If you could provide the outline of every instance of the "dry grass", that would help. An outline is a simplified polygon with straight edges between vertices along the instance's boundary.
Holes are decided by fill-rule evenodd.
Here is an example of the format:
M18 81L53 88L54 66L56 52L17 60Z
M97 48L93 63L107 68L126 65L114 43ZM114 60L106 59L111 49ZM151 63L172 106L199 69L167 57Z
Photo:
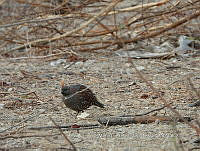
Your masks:
M199 0L185 1L175 1L166 0L151 2L142 1L142 3L136 2L128 2L120 0L102 2L100 1L90 0L82 2L64 1L52 4L51 1L33 1L27 2L23 0L14 0L10 1L3 1L1 4L1 24L0 28L1 32L0 39L0 55L12 57L20 56L27 57L40 56L38 59L44 59L40 57L48 55L48 59L55 59L65 55L69 56L74 55L74 51L86 51L91 52L105 50L117 50L131 43L152 38L157 39L157 42L164 41L174 36L184 35L182 34L192 36L199 32L199 9Z
M190 58L181 61L177 60L175 65L181 67L174 69L166 68L174 65L174 60L157 60L150 59L146 60L138 59L133 60L125 58L113 56L112 52L121 49L126 50L130 45L141 41L145 44L152 43L156 45L170 39L177 39L178 35L199 36L200 0L177 1L173 0L151 1L147 0L142 2L115 0L111 1L92 0L82 1L63 1L33 0L1 0L0 5L0 74L2 78L0 82L0 104L4 105L0 112L1 118L0 149L10 149L19 150L41 148L47 150L64 149L83 150L123 150L150 150L186 150L199 147L192 146L191 140L200 135L198 107L189 108L188 104L199 98L199 58ZM192 122L184 121L184 123L164 123L157 121L152 124L132 124L125 126L104 127L100 129L73 131L64 131L56 129L37 131L31 131L27 127L52 125L56 126L68 123L96 123L99 116L108 115L122 115L144 113L164 105L169 108L155 113L164 116L180 117L187 116L194 118ZM63 108L60 98L60 82L64 79L68 83L82 83L91 87L106 106L106 110L92 109L88 111L90 116L85 119L77 120L71 115L71 111ZM48 62L60 58L66 59L63 65L52 66ZM145 67L142 72L136 67ZM163 92L164 96L158 92Z

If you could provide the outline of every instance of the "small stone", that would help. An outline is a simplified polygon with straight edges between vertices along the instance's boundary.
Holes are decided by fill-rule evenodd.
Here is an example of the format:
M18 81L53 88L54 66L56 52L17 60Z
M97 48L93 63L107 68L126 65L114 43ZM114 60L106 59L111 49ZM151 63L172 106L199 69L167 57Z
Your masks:
M76 62L75 65L79 67L83 67L84 63L82 62Z
M65 59L58 59L58 60L50 62L51 67L52 66L56 66L66 62Z
M3 109L5 104L0 104L0 109Z
M13 88L9 88L8 91L9 92L13 91Z

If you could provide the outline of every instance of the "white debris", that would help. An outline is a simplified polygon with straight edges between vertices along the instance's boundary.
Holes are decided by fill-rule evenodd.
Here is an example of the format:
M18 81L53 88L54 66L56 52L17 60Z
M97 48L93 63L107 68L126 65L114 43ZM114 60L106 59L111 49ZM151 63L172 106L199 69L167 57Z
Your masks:
M89 116L89 114L85 112L82 113L76 117L79 119L83 119Z
M66 62L65 59L58 59L58 60L50 62L51 67L52 66L56 66Z

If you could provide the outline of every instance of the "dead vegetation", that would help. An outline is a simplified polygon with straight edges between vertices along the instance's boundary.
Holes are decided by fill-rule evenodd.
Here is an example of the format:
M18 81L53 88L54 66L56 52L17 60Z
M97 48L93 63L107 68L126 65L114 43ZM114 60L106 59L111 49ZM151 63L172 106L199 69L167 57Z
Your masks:
M76 55L76 51L91 52L106 50L117 50L121 48L126 48L126 45L151 38L156 38L161 41L165 41L171 36L189 35L195 36L199 31L199 22L194 21L199 19L199 0L185 1L174 1L166 0L151 2L142 1L142 3L136 2L127 2L129 5L122 6L126 2L121 0L111 1L102 1L88 0L83 2L81 1L32 1L15 0L11 1L2 1L1 6L1 33L0 37L1 47L1 56L14 57L32 57L37 56L38 59L54 58L65 56Z
M173 40L182 35L196 37L200 36L199 22L200 10L200 0L196 0L178 1L174 0L148 1L131 1L115 0L111 1L97 0L76 1L64 0L28 0L8 0L10 1L0 0L0 60L4 66L4 60L11 60L15 63L20 60L29 62L34 61L38 67L37 61L50 61L63 58L74 63L67 66L65 70L71 67L77 62L86 62L89 57L85 57L84 52L88 55L102 54L111 55L113 51L130 49L132 45L141 42L145 45L158 45L168 40ZM53 83L50 88L58 85L64 74L69 78L67 82L76 81L78 76L80 81L92 81L84 83L90 84L92 83L101 84L107 88L105 79L102 80L95 72L90 73L94 78L89 77L85 72L79 72L61 73L62 69L58 69L56 77L50 77L49 73L54 73L54 70L39 67L34 72L25 65L18 68L14 65L10 69L9 64L4 70L16 70L16 72L0 73L4 77L10 77L11 83L5 80L0 81L1 90L0 95L2 97L1 102L5 103L4 109L11 111L10 115L24 116L19 121L9 125L5 129L5 121L3 125L4 129L0 131L0 139L5 141L2 145L6 146L6 140L32 137L37 138L41 137L51 144L50 137L55 138L62 135L64 139L63 144L55 143L54 146L49 146L44 143L44 146L51 149L58 149L62 146L71 146L72 150L77 150L76 143L83 142L79 147L84 144L92 144L85 139L72 142L63 131L58 122L53 120L63 117L51 117L46 111L56 113L58 110L51 101L60 96L48 91L49 95L45 99L44 95L48 93L42 91L47 89L49 82ZM159 99L158 104L165 104L160 110L165 108L169 109L167 115L157 116L158 115L148 116L136 117L132 123L155 123L158 121L174 121L170 117L172 115L192 129L193 133L191 135L199 137L200 133L200 127L198 119L198 112L194 111L189 116L193 115L192 122L180 111L171 105L176 101L168 102L153 85L145 75L139 70L129 56L123 64L129 64L126 66L121 66L134 69L134 74L139 80L144 82L143 86L153 93L142 94L137 90L136 85L128 85L128 87L132 87L141 95L133 94L140 99L147 99L152 95ZM27 122L34 128L31 122L33 119L43 115L47 115L44 121L37 120L38 123L47 124L49 119L53 123L52 132L48 133L40 134L33 132L25 131ZM194 75L188 74L186 78L188 83L187 89L180 93L185 96L190 89L190 94L200 99L199 91L191 80L194 76L199 81L197 76L200 72L194 68ZM109 130L109 122L113 120L109 113L105 112L108 114L108 119L103 117L105 127L93 123L89 123L90 128L101 128L105 131ZM80 130L84 129L85 125L81 126L73 123L67 127L69 131L76 130L78 136ZM111 89L116 93L119 88L125 93L127 85ZM184 150L182 139L179 135L178 138L180 144L178 148ZM108 75L113 78L120 79L121 75L116 72L116 76ZM161 66L167 69L169 63L165 61ZM183 78L179 74L173 73L174 77ZM173 130L175 134L180 134L174 126ZM31 146L26 145L29 149L39 145L35 144ZM80 133L88 139L88 135L81 131ZM163 59L169 59L173 56L166 55ZM148 114L159 111L155 109L148 112ZM105 78L107 73L106 69L102 71ZM119 121L114 121L114 125L122 125L117 124ZM40 106L46 109L40 111ZM115 120L120 118L124 117L119 115ZM170 79L164 84L169 84ZM52 107L46 107L45 103ZM150 69L147 73L152 74ZM113 66L111 71L115 72ZM195 62L191 61L187 65ZM77 69L82 70L82 66ZM128 95L123 96L128 99ZM55 130L59 128L59 133ZM130 124L130 120L129 122L123 125ZM101 92L101 86L98 90ZM117 108L117 102L114 103ZM111 100L110 106L113 105ZM175 125L179 122L175 121ZM98 138L94 140L98 142ZM102 150L102 147L97 148ZM170 68L169 71L174 70ZM137 115L132 114L133 117Z

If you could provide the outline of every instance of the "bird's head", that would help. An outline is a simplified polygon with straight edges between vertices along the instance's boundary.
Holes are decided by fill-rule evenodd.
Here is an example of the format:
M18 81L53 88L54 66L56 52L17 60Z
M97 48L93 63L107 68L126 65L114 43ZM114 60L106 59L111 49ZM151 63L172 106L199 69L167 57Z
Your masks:
M70 87L69 86L65 86L64 84L64 80L61 80L60 84L61 86L61 94L64 96L69 96L71 94L70 91Z
M71 95L70 88L69 86L64 86L63 88L62 86L61 92L63 96L67 96Z
M67 96L71 95L70 87L68 86L64 86L61 88L61 92L63 96Z

